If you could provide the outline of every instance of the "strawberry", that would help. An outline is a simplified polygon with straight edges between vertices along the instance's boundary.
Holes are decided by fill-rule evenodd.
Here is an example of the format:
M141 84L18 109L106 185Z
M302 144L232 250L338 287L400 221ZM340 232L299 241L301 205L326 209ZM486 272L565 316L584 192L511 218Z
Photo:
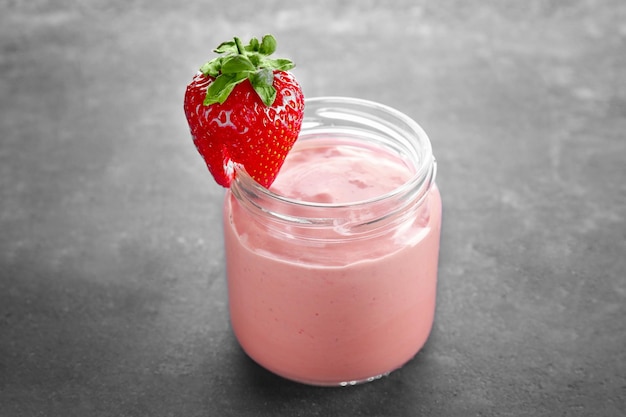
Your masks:
M184 109L194 143L217 183L228 188L238 169L242 168L255 180L263 186L269 188L298 136L302 123L304 108L304 97L300 86L292 74L287 71L295 66L290 60L268 58L276 50L276 42L273 36L265 35L260 42L254 37L245 47L239 38L221 44L213 51L221 55L203 65L187 87L184 100Z

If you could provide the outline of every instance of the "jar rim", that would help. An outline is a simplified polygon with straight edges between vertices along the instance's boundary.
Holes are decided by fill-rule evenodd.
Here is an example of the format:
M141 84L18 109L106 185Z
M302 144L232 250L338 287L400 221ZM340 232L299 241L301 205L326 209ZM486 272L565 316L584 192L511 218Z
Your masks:
M407 126L410 131L417 137L423 154L428 156L416 166L415 172L406 182L390 191L368 199L337 203L325 203L305 201L280 195L261 185L250 176L242 165L235 165L235 177L233 183L250 191L254 194L280 203L303 207L325 209L338 209L357 208L374 204L384 200L392 199L405 194L427 182L426 192L435 181L436 162L432 152L432 146L428 136L421 126L409 116L390 106L365 99L336 96L321 96L305 99L305 114L303 124L303 131L307 122L307 107L324 104L338 106L350 106L377 111L388 115Z

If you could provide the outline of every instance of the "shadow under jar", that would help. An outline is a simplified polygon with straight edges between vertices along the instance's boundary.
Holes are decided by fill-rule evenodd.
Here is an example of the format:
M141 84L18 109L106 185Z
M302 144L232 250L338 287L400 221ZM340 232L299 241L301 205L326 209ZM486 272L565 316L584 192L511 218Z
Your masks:
M434 316L441 219L441 198L435 183L436 164L427 134L412 119L389 107L365 100L336 97L307 99L301 133L276 180L269 190L252 180L243 169L237 169L236 177L226 194L224 209L224 229L231 325L240 345L251 358L265 368L288 379L312 385L345 386L374 380L404 365L422 348L431 330Z

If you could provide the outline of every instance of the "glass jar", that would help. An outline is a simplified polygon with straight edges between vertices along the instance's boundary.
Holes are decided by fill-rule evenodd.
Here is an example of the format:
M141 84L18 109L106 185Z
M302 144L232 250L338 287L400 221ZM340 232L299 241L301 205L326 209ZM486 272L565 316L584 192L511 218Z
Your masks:
M236 177L225 197L224 228L231 324L240 345L251 358L270 371L289 379L312 385L343 386L374 380L404 365L422 348L430 332L434 317L441 217L441 198L435 183L436 164L427 135L416 122L392 108L365 100L335 97L307 99L301 133L275 183L284 177L292 195L259 185L242 169L237 170ZM343 185L334 191L335 184L343 175L352 176L345 182L357 193L372 188L369 183L393 184L389 190L364 198L351 199ZM327 178L327 172L316 172L323 165L342 165L342 159L357 163L336 178ZM307 178L287 177L298 166ZM311 197L301 197L297 188L314 189ZM398 184L398 172L407 173ZM315 155L324 155L324 161L315 160ZM340 194L344 199L338 202L334 197Z

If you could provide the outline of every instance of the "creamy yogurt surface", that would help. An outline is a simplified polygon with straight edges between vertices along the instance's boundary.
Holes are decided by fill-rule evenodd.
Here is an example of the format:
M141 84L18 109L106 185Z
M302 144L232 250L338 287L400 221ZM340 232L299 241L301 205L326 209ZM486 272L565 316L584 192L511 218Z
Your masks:
M323 203L349 203L371 199L390 192L408 181L413 173L411 167L401 158L379 148L366 146L348 141L342 142L338 145L330 141L307 141L302 143L298 143L288 155L278 176L270 189L277 194L301 201Z

